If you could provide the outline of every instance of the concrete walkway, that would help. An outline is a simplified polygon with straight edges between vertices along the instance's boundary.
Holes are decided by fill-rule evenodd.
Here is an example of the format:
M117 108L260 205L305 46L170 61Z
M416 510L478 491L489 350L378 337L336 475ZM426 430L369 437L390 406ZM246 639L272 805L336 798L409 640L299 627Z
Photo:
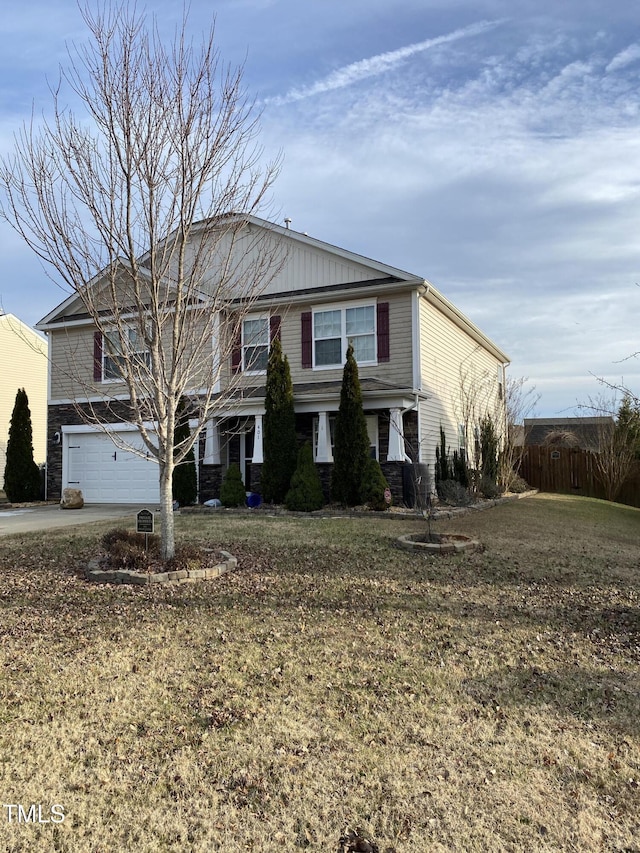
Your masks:
M79 510L61 510L58 504L32 506L12 507L3 508L0 504L0 537L13 534L21 534L59 528L72 527L97 521L127 519L127 524L134 525L136 512L143 507L131 505L88 504ZM157 506L151 506L146 508L156 512Z

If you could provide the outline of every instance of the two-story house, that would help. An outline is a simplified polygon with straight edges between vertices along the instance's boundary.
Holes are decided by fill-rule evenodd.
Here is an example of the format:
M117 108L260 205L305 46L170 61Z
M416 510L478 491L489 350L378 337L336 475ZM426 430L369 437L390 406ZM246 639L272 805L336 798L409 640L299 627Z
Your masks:
M262 435L266 365L270 342L277 333L291 368L299 440L310 440L326 485L333 457L333 422L338 409L343 367L349 342L353 345L358 365L372 454L379 460L397 501L407 498L407 471L415 463L432 473L441 426L452 449L467 441L461 428L464 406L462 381L483 382L484 396L498 412L503 398L506 355L424 278L254 217L246 217L248 229L266 228L282 245L284 262L243 320L230 357L223 366L219 384L234 383L234 394L217 416L211 417L196 446L200 501L217 496L224 471L233 460L240 464L247 489L259 490L260 467L264 457ZM36 327L49 336L51 365L48 417L49 421L48 495L56 498L67 485L82 489L86 502L154 503L159 495L157 466L143 453L127 452L113 445L109 433L86 424L78 413L78 404L86 403L102 409L112 435L129 437L134 450L143 448L127 415L126 394L106 404L103 386L113 380L113 354L103 344L76 294L54 309Z

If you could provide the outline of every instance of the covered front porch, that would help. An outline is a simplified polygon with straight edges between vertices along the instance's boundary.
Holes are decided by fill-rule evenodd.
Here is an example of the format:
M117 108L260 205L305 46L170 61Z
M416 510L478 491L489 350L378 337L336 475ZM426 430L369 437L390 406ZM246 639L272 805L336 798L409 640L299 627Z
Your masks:
M200 456L200 501L219 497L220 484L229 465L235 463L239 465L247 491L260 492L260 479L265 450L263 437L264 415L264 398L255 397L241 401L223 417L209 420L202 442ZM420 400L407 394L383 394L378 390L363 389L363 407L367 423L371 456L379 461L390 487L395 503L407 503L407 468L419 462L418 408ZM326 500L330 500L330 485L334 446L334 429L339 403L339 387L331 389L332 394L294 390L297 442L300 447L307 441L311 444L322 482Z

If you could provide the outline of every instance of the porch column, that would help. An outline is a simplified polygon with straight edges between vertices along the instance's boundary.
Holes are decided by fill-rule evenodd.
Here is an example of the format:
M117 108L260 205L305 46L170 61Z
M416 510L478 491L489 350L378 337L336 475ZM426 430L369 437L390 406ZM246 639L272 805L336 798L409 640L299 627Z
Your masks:
M255 427L254 442L252 462L261 464L264 462L263 447L263 415L255 415Z
M318 412L318 425L316 462L321 463L329 463L333 462L330 433L329 418L327 411Z
M390 462L401 462L405 461L405 450L403 426L402 411L398 408L390 409L389 440L387 459Z
M219 424L218 419L214 418L207 422L205 437L205 447L204 456L202 462L206 465L221 465L220 448L220 441Z

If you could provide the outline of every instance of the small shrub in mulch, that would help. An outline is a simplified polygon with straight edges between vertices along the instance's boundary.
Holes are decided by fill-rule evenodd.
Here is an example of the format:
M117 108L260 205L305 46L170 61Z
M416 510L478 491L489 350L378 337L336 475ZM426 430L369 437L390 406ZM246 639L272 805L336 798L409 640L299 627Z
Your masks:
M148 549L144 534L118 528L108 531L102 538L102 544L106 552L105 564L111 567L141 572L162 572L205 568L219 561L219 554L196 545L187 543L176 546L175 556L167 561L160 558L160 538L155 535L148 536Z
M364 473L362 485L362 499L369 509L376 511L384 511L388 510L390 505L385 501L385 494L388 489L388 484L385 478L380 465L376 459L369 458Z
M456 480L449 479L437 482L437 491L440 501L452 506L468 506L473 502L473 498L470 492Z
M482 496L488 499L494 499L500 496L502 492L495 480L491 477L485 475L481 477L479 484L479 490Z
M220 495L220 499L224 507L233 507L244 506L246 503L246 491L239 466L235 463L230 465L225 474L221 486Z
M514 475L508 482L507 490L512 493L517 494L521 494L527 491L531 488L525 479L524 479L518 475Z
M143 534L121 528L109 530L102 538L102 544L107 553L107 563L111 566L141 572L149 571L150 563L159 557L160 541L158 536L152 535L148 537L148 548Z
M297 466L291 480L291 486L285 497L285 506L289 511L310 512L320 509L324 504L324 498L319 474L313 459L311 444L307 443L299 450Z

